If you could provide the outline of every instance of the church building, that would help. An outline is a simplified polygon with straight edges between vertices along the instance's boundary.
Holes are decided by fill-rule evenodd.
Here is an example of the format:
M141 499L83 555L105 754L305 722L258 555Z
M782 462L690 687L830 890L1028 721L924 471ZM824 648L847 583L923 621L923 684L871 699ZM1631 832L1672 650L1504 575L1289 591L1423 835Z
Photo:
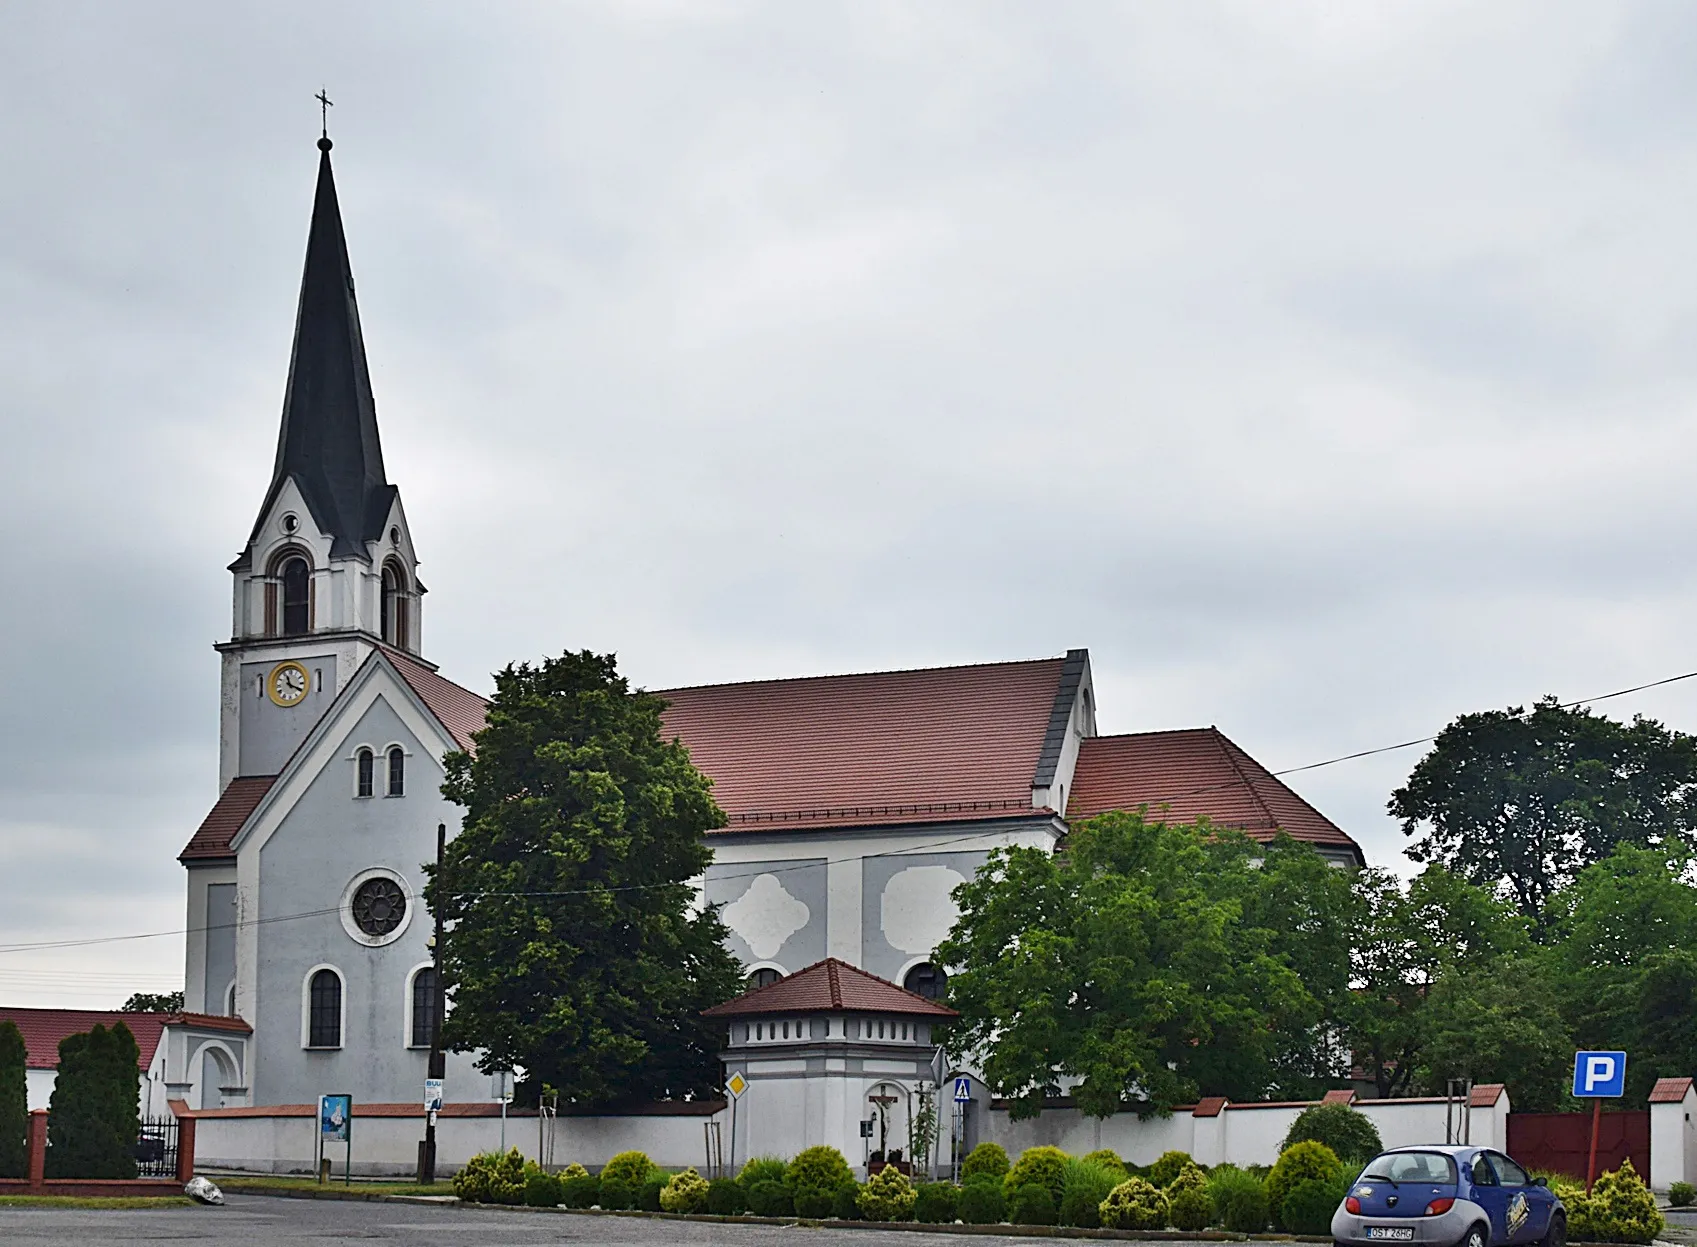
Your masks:
M187 875L186 1010L242 1021L187 1052L174 1090L194 1107L309 1104L322 1092L349 1092L359 1104L417 1104L424 1082L435 1000L421 864L433 857L438 823L456 833L461 811L440 796L445 753L472 748L487 704L424 658L424 584L400 493L387 476L327 136L321 151L275 463L252 529L233 563L231 636L216 646L221 658L219 796L179 857ZM1000 845L1058 846L1073 819L1143 804L1181 820L1205 816L1264 840L1286 831L1345 867L1363 864L1354 841L1215 728L1101 736L1087 649L1032 660L664 690L667 726L710 778L729 823L711 836L715 858L702 883L755 987L829 961L935 1000L948 973L932 956L955 917L950 895ZM488 1082L466 1054L448 1056L447 1101L487 1100Z

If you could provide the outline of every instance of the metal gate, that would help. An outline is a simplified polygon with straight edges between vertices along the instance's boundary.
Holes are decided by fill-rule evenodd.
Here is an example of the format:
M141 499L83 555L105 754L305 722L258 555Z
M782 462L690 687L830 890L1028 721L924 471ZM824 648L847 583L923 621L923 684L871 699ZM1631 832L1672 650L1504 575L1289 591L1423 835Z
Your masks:
M1562 1173L1584 1180L1590 1143L1591 1112L1572 1113L1509 1113L1506 1148L1511 1157L1525 1167ZM1618 1169L1622 1161L1629 1158L1640 1176L1648 1180L1650 1161L1650 1136L1649 1111L1605 1112L1601 1115L1597 1143L1597 1173Z
M180 1135L178 1120L174 1117L162 1118L143 1118L134 1150L138 1178L174 1178L178 1171L177 1167Z

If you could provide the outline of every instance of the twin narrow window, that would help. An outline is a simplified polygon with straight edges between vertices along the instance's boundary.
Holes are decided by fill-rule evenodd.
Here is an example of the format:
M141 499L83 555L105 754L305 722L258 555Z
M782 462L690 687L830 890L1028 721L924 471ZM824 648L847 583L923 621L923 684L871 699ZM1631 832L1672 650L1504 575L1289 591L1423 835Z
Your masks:
M388 749L386 767L386 795L392 797L404 796L405 789L405 753L399 745ZM374 795L375 768L375 754L368 748L361 748L356 755L357 777L357 797L370 797Z

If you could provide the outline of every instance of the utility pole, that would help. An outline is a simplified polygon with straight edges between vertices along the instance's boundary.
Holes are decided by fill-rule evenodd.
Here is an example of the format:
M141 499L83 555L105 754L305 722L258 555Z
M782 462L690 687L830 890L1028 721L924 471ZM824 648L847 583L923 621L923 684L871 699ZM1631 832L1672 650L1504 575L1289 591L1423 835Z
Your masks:
M442 945L444 932L443 899L446 890L444 880L445 824L439 823L437 831L436 867L433 879L437 894L437 903L433 905L434 931L431 942L432 960L432 1002L431 1039L427 1068L427 1079L443 1080L445 1076L445 1055L442 1049L441 1032L445 1009L445 984L441 968ZM418 1179L421 1184L433 1184L435 1179L437 1111L429 1106L426 1116L425 1136L420 1146Z

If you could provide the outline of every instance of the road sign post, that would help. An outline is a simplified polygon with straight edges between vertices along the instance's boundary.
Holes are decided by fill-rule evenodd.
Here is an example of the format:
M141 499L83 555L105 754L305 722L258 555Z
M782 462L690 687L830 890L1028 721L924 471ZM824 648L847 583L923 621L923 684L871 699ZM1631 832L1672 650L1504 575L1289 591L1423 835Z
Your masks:
M1593 1109L1585 1192L1591 1193L1594 1181L1602 1098L1620 1098L1624 1093L1626 1055L1624 1051L1576 1051L1572 1093L1577 1098L1592 1098Z

